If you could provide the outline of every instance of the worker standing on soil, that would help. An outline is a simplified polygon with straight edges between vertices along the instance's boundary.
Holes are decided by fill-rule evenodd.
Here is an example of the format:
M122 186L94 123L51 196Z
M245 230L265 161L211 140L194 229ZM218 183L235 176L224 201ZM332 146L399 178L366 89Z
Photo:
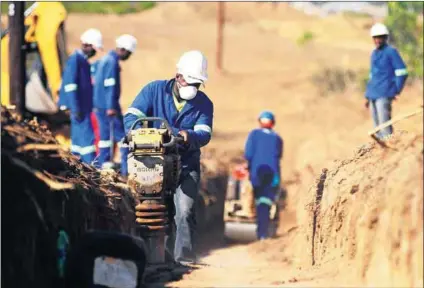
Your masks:
M388 44L388 40L389 32L386 26L380 23L376 23L371 29L371 35L377 48L372 52L371 59L370 79L367 86L366 95L366 108L370 107L371 113L375 127L391 119L392 101L401 93L408 75L405 64L396 48ZM393 133L392 125L380 130L377 135L380 139L384 138Z
M172 255L176 262L182 264L192 263L196 261L196 257L193 246L194 242L195 224L194 208L199 191L200 179L200 148L208 144L211 138L213 119L213 104L206 94L199 90L201 84L205 83L208 79L207 70L207 58L199 51L190 51L183 54L177 64L177 72L175 78L168 80L162 80L151 82L143 88L129 108L124 117L126 132L127 134L131 126L139 117L161 117L168 121L175 133L183 136L185 144L178 148L181 156L182 168L179 185L174 195L174 201L176 213L175 218L176 229L175 248L172 250L173 244L172 237L167 237L166 245L168 253ZM159 123L154 123L155 127L159 128ZM140 125L134 128L141 128L141 123Z
M280 163L283 153L283 139L272 129L275 124L275 117L271 112L265 111L259 115L259 122L260 128L250 132L245 147L245 159L247 159L250 178L254 191L256 202L257 236L260 241L268 237L268 228L270 220L270 209L274 202L279 188L280 180Z
M113 161L111 151L114 147L116 141L119 145L121 156L121 175L127 176L127 166L128 146L122 142L125 135L123 120L123 116L119 101L121 92L120 69L119 61L124 61L128 59L136 49L137 41L135 37L131 35L126 34L116 38L116 49L111 51L99 61L95 68L96 70L94 78L94 110L99 124L100 132L100 140L98 143L99 150L98 165L104 168L112 166Z
M96 29L89 29L82 34L81 39L82 47L71 54L68 59L63 74L59 100L58 104L61 109L69 109L71 113L71 152L76 155L80 156L82 161L86 163L91 163L95 158L96 149L94 143L94 134L91 119L91 114L93 107L93 89L91 81L90 66L88 58L93 57L98 49L102 49L102 34Z

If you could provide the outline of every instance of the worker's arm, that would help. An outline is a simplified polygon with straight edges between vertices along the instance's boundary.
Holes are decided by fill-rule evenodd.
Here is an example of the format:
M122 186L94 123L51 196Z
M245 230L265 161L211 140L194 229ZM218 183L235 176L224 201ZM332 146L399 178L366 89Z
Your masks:
M77 58L75 54L74 54L69 57L66 68L64 72L62 83L63 87L63 95L60 97L64 97L66 102L70 106L68 107L72 114L77 115L80 113L80 108L78 96L78 63Z
M111 60L107 60L104 66L103 74L103 83L100 84L104 86L104 93L103 97L105 97L106 103L106 110L113 110L117 111L119 108L119 89L118 85L119 77L119 65L118 61Z
M248 138L245 145L244 156L246 160L250 163L253 157L254 151L254 135L255 131L252 131L248 136Z
M210 142L212 133L213 123L213 113L214 108L212 102L208 102L204 107L203 112L202 110L199 118L196 122L194 126L193 130L187 130L189 142L190 147L194 149L198 149L206 145Z
M125 132L127 135L133 123L138 119L142 117L146 117L152 113L152 82L143 88L136 97L135 99L128 109L124 116ZM134 129L141 128L141 123L138 123Z
M279 140L277 146L278 144L277 151L277 155L278 159L281 159L283 156L284 143L281 137L278 137Z
M399 95L402 91L404 87L408 74L405 63L399 54L399 52L395 49L393 49L390 54L390 58L394 69L396 86L397 88L397 95Z

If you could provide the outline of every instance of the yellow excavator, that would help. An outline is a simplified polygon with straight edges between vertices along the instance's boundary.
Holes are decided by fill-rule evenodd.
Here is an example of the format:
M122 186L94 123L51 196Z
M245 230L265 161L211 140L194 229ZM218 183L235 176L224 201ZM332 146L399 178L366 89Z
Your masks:
M58 129L70 120L63 112L59 111L56 104L58 100L62 74L68 55L66 49L66 38L64 26L67 15L67 11L61 2L36 2L24 11L24 18L25 32L24 36L25 67L25 102L26 110L41 119L46 119L53 126ZM10 70L14 67L10 67L9 42L10 37L8 29L2 29L1 42L1 104L6 106L10 105Z

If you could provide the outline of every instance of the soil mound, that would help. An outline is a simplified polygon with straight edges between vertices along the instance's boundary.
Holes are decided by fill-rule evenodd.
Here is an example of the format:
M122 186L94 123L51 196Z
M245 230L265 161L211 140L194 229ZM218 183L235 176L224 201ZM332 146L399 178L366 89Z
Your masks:
M331 169L323 169L321 174L306 196L300 199L297 209L297 215L300 227L294 243L298 249L297 258L301 266L314 265L334 265L348 269L339 269L348 276L345 280L351 283L358 281L358 285L416 287L422 285L423 280L423 136L404 132L399 132L389 139L382 148L377 142L360 147L352 158L342 161L336 161Z
M88 229L110 230L130 233L135 222L133 216L134 199L123 183L120 182L116 174L102 175L95 169L79 162L77 158L62 150L50 132L44 127L39 125L36 120L22 121L14 112L1 108L1 138L2 142L1 155L2 179L2 248L4 260L7 265L2 265L2 283L6 287L25 287L29 286L52 287L58 282L60 256L57 246L57 242L64 231L68 236L71 247Z

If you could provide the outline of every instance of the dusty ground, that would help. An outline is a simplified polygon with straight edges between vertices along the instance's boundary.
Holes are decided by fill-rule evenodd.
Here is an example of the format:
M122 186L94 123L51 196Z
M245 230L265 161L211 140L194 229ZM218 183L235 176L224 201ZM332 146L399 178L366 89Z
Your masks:
M233 246L214 251L202 260L212 266L196 270L171 286L186 287L223 286L231 287L240 286L334 286L340 283L351 284L363 279L347 277L346 273L340 273L338 262L311 267L307 260L293 253L297 249L292 240L302 232L301 224L307 224L310 218L302 219L303 223L297 223L296 216L304 211L298 204L308 193L308 188L319 175L320 170L335 159L348 159L357 148L371 140L366 134L373 126L368 112L363 106L363 95L350 83L344 92L332 93L322 96L319 91L328 84L322 69L329 68L342 71L368 69L369 56L373 47L367 32L373 20L362 17L333 16L325 19L305 15L281 3L274 9L270 3L226 3L228 21L225 28L224 59L224 72L220 74L215 70L216 13L216 3L160 3L157 8L141 14L128 16L70 15L66 27L68 33L70 50L77 48L79 36L88 27L98 27L103 33L107 50L113 48L115 38L122 33L132 33L140 41L137 51L130 60L122 65L123 107L128 107L140 89L151 80L171 78L175 73L175 64L183 51L190 49L201 49L209 59L210 80L206 86L205 91L215 104L214 133L213 139L207 149L215 149L221 160L228 160L242 151L247 134L256 124L256 118L260 111L269 109L275 112L277 119L276 129L285 140L285 154L282 162L283 178L287 185L289 196L289 205L282 219L281 238L254 244L250 246ZM423 103L422 82L405 89L401 97L394 105L394 115L412 111ZM403 130L422 135L422 118L418 116L395 125L396 130ZM410 169L409 162L392 167L397 174L415 178L413 183L418 184L417 174ZM377 186L373 192L403 193L400 186ZM297 40L308 30L314 34L313 40L305 45L298 45ZM423 280L418 278L413 282L403 281L399 283L409 286ZM313 77L321 77L319 86L312 81ZM371 175L373 171L364 170L362 176ZM422 148L422 139L413 143ZM353 174L356 168L351 165L347 168ZM422 208L422 199L413 202ZM399 215L390 209L387 215ZM349 263L342 267L349 272ZM380 283L369 281L366 275L366 283ZM375 271L368 275L379 275ZM300 266L298 261L306 261ZM336 255L336 260L342 256Z

